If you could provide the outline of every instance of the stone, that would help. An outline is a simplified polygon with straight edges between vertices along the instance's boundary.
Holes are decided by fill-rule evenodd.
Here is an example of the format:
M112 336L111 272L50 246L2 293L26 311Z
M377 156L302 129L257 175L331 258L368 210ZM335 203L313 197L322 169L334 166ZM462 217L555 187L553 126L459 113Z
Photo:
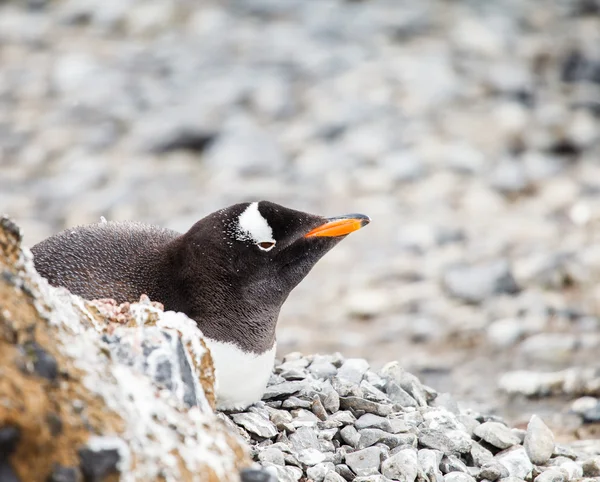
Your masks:
M315 482L324 482L325 478L328 473L335 474L335 477L341 477L335 473L335 468L333 464L329 462L326 463L320 463L313 466L307 468L306 473L307 477L311 480Z
M589 459L582 462L582 467L584 477L600 477L600 457L596 457Z
M416 446L417 438L413 433L395 435L376 428L366 428L359 431L360 436L358 444L358 448L365 448L373 445L377 443L383 444L392 449L401 446Z
M303 464L307 466L313 466L321 463L326 460L326 455L316 449L312 448L308 448L300 451L297 456L298 460Z
M545 470L534 479L534 482L566 482L568 479L566 473L556 468L549 468L551 469Z
M267 463L284 466L285 462L284 455L282 451L276 448L269 447L259 453L258 456L259 461L264 464Z
M389 397L391 401L395 402L399 407L416 407L417 403L403 388L394 381L390 381L386 386L386 392Z
M375 428L389 432L392 432L392 427L390 422L388 418L383 417L375 415L370 413L366 413L356 420L355 425L357 429L371 428Z
M278 433L277 429L271 421L255 413L235 413L231 415L232 420L237 424L241 426L249 432L263 438L270 438L275 437Z
M544 465L550 458L555 448L553 433L546 425L541 418L536 415L532 415L527 427L527 431L525 436L524 445L526 451L532 463L536 465Z
M334 471L328 471L325 476L323 480L323 482L344 482L346 479Z
M364 375L369 368L369 364L366 360L358 358L352 359L352 358L346 360L342 365L338 371L336 375L340 378L345 379L355 384L360 384L361 381Z
M444 477L444 482L476 482L476 479L470 475L465 473L459 472L453 472L446 474Z
M75 467L67 467L61 466L57 464L53 468L51 475L49 477L47 482L82 482L83 477L79 469Z
M87 448L79 450L80 468L85 480L101 480L108 476L119 472L117 468L120 460L120 455L118 451L114 449L108 450L94 450Z
M497 422L485 422L480 425L474 430L474 434L486 442L500 449L505 449L519 444L520 440L509 428L502 424Z
M15 451L21 435L21 431L18 427L10 425L6 425L0 429L0 454L4 457L8 457Z
M371 413L382 416L389 416L393 411L392 407L389 405L377 403L357 397L351 397L340 397L340 407L345 410L362 411Z
M371 447L346 454L345 461L348 467L358 476L366 476L378 474L381 463L381 449L378 447Z
M337 369L331 362L324 360L317 361L313 361L308 368L309 372L315 376L316 378L327 379L334 377L337 373Z
M583 475L583 470L581 466L575 462L571 460L567 460L559 464L560 469L564 470L568 475L568 480L575 480L581 478Z
M443 476L439 468L443 455L440 451L428 449L420 449L417 454L417 456L419 467L423 473L427 478L429 482L437 482L441 480Z
M328 412L333 413L337 412L340 408L340 398L338 394L329 381L326 381L320 385L321 390L319 394L321 396L321 400L324 407Z
M471 445L471 456L476 465L481 467L485 464L490 462L493 460L493 456L492 452L474 440Z
M469 470L466 464L459 458L453 455L445 455L442 459L440 466L442 473L447 474L453 472L458 472L469 473Z
M351 425L347 425L340 430L340 435L343 441L352 447L357 448L361 439L361 436L357 430ZM360 447L363 448L365 447Z
M351 482L355 479L355 475L353 471L345 464L336 464L335 469L337 474L338 474L346 480Z
M413 482L416 480L419 470L418 458L416 449L411 448L402 450L383 461L381 468L382 474L390 479L398 480L406 482Z
M493 460L485 463L481 466L480 477L488 480L493 481L510 476L508 470L503 464L497 461Z
M278 479L271 473L267 470L250 468L245 468L240 471L240 476L241 482L277 482Z
M434 429L421 429L418 434L418 440L420 444L428 448L439 450L447 454L453 454L457 455L467 453L470 451L472 442L466 433L455 430L451 430L446 432Z
M495 460L505 466L509 473L509 476L524 479L530 476L533 469L533 465L529 459L524 447L520 446L512 447L501 452L495 456Z
M274 399L289 395L296 394L308 387L307 383L303 381L287 381L276 385L272 385L268 386L263 396L263 400L267 400ZM310 407L310 401L309 404Z
M299 427L294 433L290 434L289 439L293 446L295 451L300 452L301 450L310 448L319 450L320 444L316 432L313 428L307 427Z
M58 375L58 365L56 359L38 344L34 341L24 343L21 348L24 354L32 363L34 373L42 377L52 381L56 379Z
M471 266L465 265L457 265L447 269L444 273L442 279L442 284L449 294L465 302L477 304L497 294L515 294L520 290L517 285L511 272L509 264L506 260L501 259Z

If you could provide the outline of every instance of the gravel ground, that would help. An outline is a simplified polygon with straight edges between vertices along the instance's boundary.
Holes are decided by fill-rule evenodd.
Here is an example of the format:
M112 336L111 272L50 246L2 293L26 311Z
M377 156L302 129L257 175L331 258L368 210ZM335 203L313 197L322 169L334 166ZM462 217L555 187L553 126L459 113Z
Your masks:
M0 209L18 220L30 245L68 226L96 221L100 217L145 221L184 231L203 215L235 202L262 198L325 215L364 211L374 222L329 253L291 296L280 317L279 352L334 353L366 358L376 368L394 359L436 389L450 392L462 403L525 425L533 412L543 413L559 438L591 438L600 415L596 369L600 337L600 247L600 5L597 0L499 1L311 0L234 0L230 2L155 0L0 1Z

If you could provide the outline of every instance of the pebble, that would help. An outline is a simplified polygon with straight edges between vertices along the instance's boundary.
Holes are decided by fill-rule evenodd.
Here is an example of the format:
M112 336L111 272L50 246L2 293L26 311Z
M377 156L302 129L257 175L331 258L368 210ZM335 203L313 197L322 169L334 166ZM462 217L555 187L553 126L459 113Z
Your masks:
M525 450L522 446L506 449L495 456L496 460L506 467L510 477L517 477L523 479L528 478L532 471L533 466Z
M526 435L524 441L524 447L532 463L538 465L543 465L550 459L555 447L553 434L540 417L533 415L528 423Z
M416 449L404 449L391 456L384 461L381 468L382 474L390 479L401 480L408 482L413 482L417 477L419 470L418 458Z
M447 269L443 275L442 282L449 294L467 303L480 303L493 296L499 294L513 294L518 293L519 289L513 276L508 262L503 259L471 266L465 265L459 265Z
M356 475L360 476L377 475L381 464L382 450L378 447L370 447L347 454L345 460L348 466Z
M511 429L500 423L496 422L486 422L476 427L473 434L480 438L486 442L500 449L505 449L520 443L519 437L514 434Z
M278 430L272 422L255 413L236 413L231 415L232 420L236 423L241 426L249 432L263 438L270 438L274 437L278 434Z

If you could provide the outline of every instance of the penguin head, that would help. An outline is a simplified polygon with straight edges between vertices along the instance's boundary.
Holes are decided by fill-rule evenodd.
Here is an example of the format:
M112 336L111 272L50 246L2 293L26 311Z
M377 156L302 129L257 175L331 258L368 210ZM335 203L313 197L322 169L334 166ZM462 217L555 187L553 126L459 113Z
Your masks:
M309 272L319 259L350 233L370 223L369 217L359 214L353 214L329 218L290 209L268 201L237 204L218 211L197 222L183 237L192 250L187 250L190 257L201 259L191 265L200 266L237 296L237 302L279 308L291 291Z

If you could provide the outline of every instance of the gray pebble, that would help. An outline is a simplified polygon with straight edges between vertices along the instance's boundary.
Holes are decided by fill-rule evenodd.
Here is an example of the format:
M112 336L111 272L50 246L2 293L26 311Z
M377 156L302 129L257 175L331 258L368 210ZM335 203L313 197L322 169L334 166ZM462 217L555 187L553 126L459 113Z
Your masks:
M466 474L462 472L451 472L448 474L444 475L444 482L475 482L475 478L468 474Z
M269 385L263 395L263 400L267 400L297 393L309 387L308 383L304 381L288 381L275 385Z
M414 482L417 476L419 469L417 453L416 449L411 448L402 450L386 459L382 464L381 470L383 475L391 479L404 481L405 482Z
M444 482L476 482L476 479L470 475L465 473L459 472L453 472L446 474L444 477Z
M493 460L484 464L480 472L480 477L493 481L497 480L501 478L508 477L509 475L508 469L502 464L497 461Z
M343 441L354 448L357 448L360 440L361 436L357 430L351 425L347 425L340 430L340 435Z
M373 428L377 428L388 432L392 432L392 427L389 419L384 417L378 416L370 413L366 413L356 420L355 425L356 429Z
M337 474L338 474L346 480L349 481L353 481L355 477L355 475L353 471L345 464L336 464L335 469Z
M327 379L334 377L337 373L337 368L329 361L322 360L320 361L314 361L308 368L309 372L318 378Z
M514 294L518 291L518 287L512 275L509 264L506 260L497 260L472 266L462 265L458 265L447 269L442 278L443 285L450 295L469 303L480 303L494 295L503 293L510 294Z
M340 397L340 407L343 409L347 409L357 411L362 411L371 413L382 416L389 416L393 411L391 406L374 402L357 397L350 396L352 397Z
M417 455L419 466L421 470L429 482L439 482L443 477L443 476L439 468L443 455L440 451L429 449L420 449Z
M521 446L517 446L503 451L496 455L495 459L507 468L510 476L524 479L532 473L533 466L527 455L525 449Z
M359 431L360 437L358 444L358 448L365 448L373 445L377 443L381 443L392 449L402 446L416 446L417 437L413 434L398 434L400 435L391 434L382 430L374 428L367 428Z
M568 481L566 473L556 468L551 468L546 470L539 475L534 479L534 482L564 482Z
M345 458L345 461L348 466L356 475L361 476L375 475L378 474L381 462L381 449L378 447L370 447L347 454Z
M418 437L419 443L429 448L441 451L448 454L458 454L470 452L472 442L469 438L465 437L466 434L455 431L441 432L443 431L432 429L424 429L419 432Z
M249 432L264 438L270 438L275 437L278 433L278 431L274 424L257 413L236 413L231 415L231 417L236 424L240 425Z
M294 433L290 434L289 439L292 444L294 448L297 452L308 448L319 449L320 445L316 432L313 428L307 427L299 427Z
M320 394L322 403L324 407L328 412L333 413L337 412L340 407L340 400L339 395L328 380L319 385L321 389Z
M268 463L284 466L285 462L284 455L282 451L276 448L269 447L259 453L258 456L259 461L263 463L263 464Z
M346 479L345 479L335 471L328 471L325 476L323 480L323 482L345 482Z
M520 439L518 436L511 432L511 429L500 423L496 422L485 422L477 427L474 431L474 435L480 438L486 442L500 449L505 449L520 443Z
M554 437L552 432L546 425L540 417L533 415L528 424L524 442L525 449L532 463L538 465L543 465L549 460L554 450Z
M358 358L351 359L346 360L338 371L336 376L341 379L345 379L355 384L360 384L361 381L364 375L369 368L369 364L366 360Z

